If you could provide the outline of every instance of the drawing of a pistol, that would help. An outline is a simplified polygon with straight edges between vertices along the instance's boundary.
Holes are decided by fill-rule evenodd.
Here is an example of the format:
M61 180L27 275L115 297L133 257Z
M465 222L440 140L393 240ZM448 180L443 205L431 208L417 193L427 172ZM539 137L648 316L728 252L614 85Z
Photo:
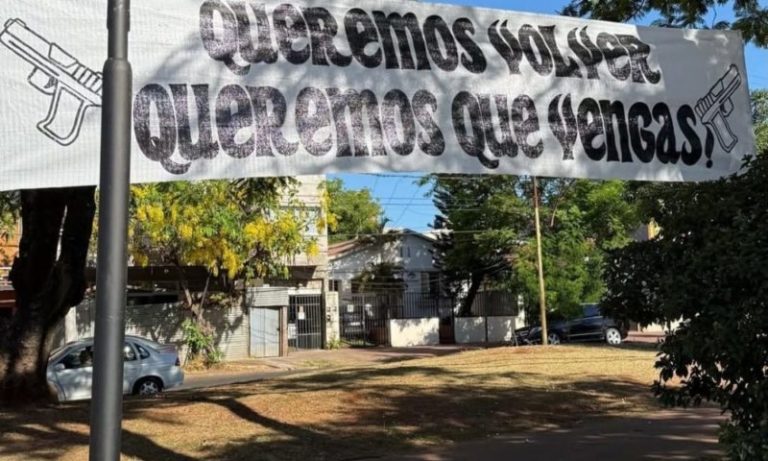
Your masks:
M4 29L0 33L0 42L33 66L33 70L27 79L32 86L43 93L52 97L47 117L36 125L42 133L63 146L71 145L78 137L88 107L100 107L102 102L102 76L82 64L56 44L48 41L27 27L25 23L18 19L11 19L5 23Z
M730 152L738 141L727 121L727 117L732 113L734 106L731 97L741 83L741 77L738 68L732 64L727 72L716 83L704 97L698 100L695 109L696 113L701 121L716 135L719 144L726 152Z

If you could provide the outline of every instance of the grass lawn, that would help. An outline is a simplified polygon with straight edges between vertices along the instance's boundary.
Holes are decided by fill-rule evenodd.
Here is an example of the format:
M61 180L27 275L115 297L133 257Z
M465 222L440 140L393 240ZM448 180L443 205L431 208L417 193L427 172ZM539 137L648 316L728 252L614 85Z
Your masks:
M476 350L439 357L375 365L327 369L270 381L172 393L156 399L144 400L130 398L125 402L123 446L124 459L161 460L349 460L500 434L543 427L576 424L585 417L644 411L655 407L648 390L655 376L653 350L596 346L562 346L545 348L529 347ZM78 403L37 408L0 409L0 460L51 459L78 460L87 459L89 404Z

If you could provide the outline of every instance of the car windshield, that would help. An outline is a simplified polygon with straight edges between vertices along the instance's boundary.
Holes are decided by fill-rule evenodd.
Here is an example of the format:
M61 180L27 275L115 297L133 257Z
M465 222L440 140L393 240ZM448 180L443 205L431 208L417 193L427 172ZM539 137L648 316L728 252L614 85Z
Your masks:
M594 317L599 316L601 315L599 307L597 304L585 304L587 305L583 305L583 316L586 317Z

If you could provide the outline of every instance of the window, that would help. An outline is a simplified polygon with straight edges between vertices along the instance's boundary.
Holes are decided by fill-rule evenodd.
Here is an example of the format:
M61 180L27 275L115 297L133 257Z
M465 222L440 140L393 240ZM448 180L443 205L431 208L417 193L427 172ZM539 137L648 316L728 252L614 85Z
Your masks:
M143 347L137 344L133 344L137 350L139 354L140 359L146 359L150 357L150 353Z
M304 206L285 206L281 208L290 213L300 222L304 222L304 233L306 236L315 237L320 235L320 229L318 229L318 223L322 215L322 209L317 206L308 205ZM273 214L268 216L272 222L278 217Z
M332 292L341 292L342 282L341 280L329 280L329 291Z
M320 207L309 207L305 209L306 215L306 223L305 232L307 236L319 236L318 221L320 220L322 213Z
M134 361L137 359L136 354L133 348L130 344L126 343L124 344L123 355L124 361Z
M595 304L589 304L583 306L584 317L596 317L601 315L599 309L599 307Z
M92 346L86 346L84 347L76 348L66 355L59 363L63 364L66 369L77 369L92 366L93 362L93 357Z
M430 293L431 292L430 281L430 277L428 272L421 272L420 275L420 279L421 293L426 294Z

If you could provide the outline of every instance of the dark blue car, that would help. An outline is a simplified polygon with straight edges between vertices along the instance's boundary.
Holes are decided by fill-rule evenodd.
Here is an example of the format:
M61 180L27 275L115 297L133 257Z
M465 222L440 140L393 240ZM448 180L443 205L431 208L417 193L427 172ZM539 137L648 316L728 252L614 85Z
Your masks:
M608 317L603 316L597 304L584 304L582 316L575 318L567 319L553 315L548 315L548 344L560 344L564 342L573 342L604 341L612 345L619 345L627 336L627 330L625 326ZM515 331L519 344L541 344L541 329L540 325L532 325Z

